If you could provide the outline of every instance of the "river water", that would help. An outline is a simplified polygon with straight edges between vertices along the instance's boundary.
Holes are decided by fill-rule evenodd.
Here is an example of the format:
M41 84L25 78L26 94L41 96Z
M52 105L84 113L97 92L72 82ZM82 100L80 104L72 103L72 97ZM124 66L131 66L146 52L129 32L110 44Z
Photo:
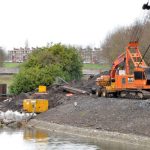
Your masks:
M0 129L0 150L146 150L150 149L150 148L137 145L133 145L117 143L105 141L95 141L90 139L78 137L76 136L57 134L51 133L46 131L28 128L23 130L24 129L14 129L6 128L4 129Z

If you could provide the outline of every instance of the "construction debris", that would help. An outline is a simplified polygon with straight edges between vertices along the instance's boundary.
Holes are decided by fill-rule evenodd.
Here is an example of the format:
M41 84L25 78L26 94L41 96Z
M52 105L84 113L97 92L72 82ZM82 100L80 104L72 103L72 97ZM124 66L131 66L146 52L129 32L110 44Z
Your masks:
M34 113L24 113L26 112L21 113L17 111L7 110L9 111L4 112L0 111L0 124L1 128L3 126L15 127L19 125L17 124L21 124L22 122L26 122L32 118L36 116L36 114Z
M70 86L65 85L60 87L62 88L62 89L68 92L70 92L76 94L88 94L88 92L87 91L76 88L74 88Z

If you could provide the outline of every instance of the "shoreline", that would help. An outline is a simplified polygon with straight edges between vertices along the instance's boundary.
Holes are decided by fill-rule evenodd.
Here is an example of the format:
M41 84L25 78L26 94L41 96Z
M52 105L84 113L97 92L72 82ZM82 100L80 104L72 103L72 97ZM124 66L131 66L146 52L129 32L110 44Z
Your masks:
M150 137L135 135L131 134L127 134L115 132L111 132L107 131L99 130L84 128L77 127L68 125L62 125L54 123L46 122L48 121L43 121L35 119L33 119L28 122L27 127L33 127L39 129L46 130L50 132L61 133L71 135L79 136L81 137L93 139L97 141L104 141L116 143L125 144L129 144L139 146L143 146L150 149Z

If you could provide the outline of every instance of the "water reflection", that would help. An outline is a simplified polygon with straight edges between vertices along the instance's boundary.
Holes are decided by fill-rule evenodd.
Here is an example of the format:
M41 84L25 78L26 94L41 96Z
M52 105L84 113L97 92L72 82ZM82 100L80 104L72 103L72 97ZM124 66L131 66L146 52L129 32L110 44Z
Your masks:
M48 132L42 130L38 130L33 128L25 128L23 134L23 138L26 140L36 139L37 140L46 140L44 139L48 140L49 134L48 136Z
M41 130L39 130L31 128L27 128L23 130L21 130L15 129L17 130L7 128L7 129L0 130L0 137L1 149L8 150L17 150L15 149L22 150L149 150L150 148L150 147L146 147L137 145L125 144L121 143L109 142L104 140L98 141L86 138L82 138L80 137L63 134L58 134Z
M24 131L24 139L28 141L32 141L37 149L42 150L48 150L46 149L55 150L99 150L100 148L98 146L91 144L81 142L79 139L78 143L76 139L75 141L75 137L70 137L62 135L52 134L42 130L38 130L29 128L26 128Z

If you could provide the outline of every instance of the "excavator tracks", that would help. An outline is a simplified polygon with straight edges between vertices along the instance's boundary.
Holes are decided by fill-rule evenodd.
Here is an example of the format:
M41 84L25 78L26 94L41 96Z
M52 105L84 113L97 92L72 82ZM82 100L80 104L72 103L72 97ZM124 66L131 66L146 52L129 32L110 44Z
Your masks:
M123 98L134 99L144 100L150 98L150 92L149 91L141 90L126 90L118 92L117 97Z
M133 89L129 90L125 90L114 92L107 92L106 88L98 88L96 94L98 97L104 97L119 98L124 98L131 99L144 100L150 98L150 91L142 90L131 90Z

